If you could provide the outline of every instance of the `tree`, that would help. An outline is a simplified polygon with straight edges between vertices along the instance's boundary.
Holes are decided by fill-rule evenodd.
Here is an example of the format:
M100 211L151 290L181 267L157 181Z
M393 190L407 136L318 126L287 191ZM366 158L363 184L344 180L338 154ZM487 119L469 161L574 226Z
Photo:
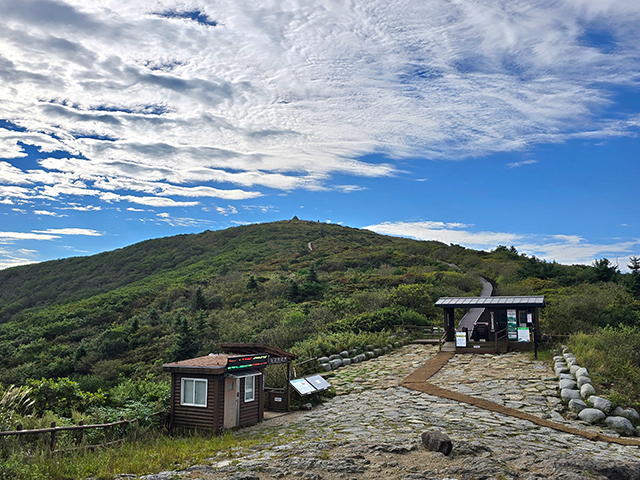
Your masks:
M191 307L194 311L205 310L207 307L207 301L204 295L201 287L198 287L195 292L191 298Z
M247 291L253 291L258 289L258 284L256 279L252 274L249 279L246 287Z
M628 264L628 267L631 271L631 275L630 290L632 294L636 297L640 298L640 257L634 256L630 258L630 264Z
M595 278L597 282L608 282L613 279L615 274L619 272L617 265L613 265L608 259L605 258L601 259L596 259L593 264L593 268L595 269Z

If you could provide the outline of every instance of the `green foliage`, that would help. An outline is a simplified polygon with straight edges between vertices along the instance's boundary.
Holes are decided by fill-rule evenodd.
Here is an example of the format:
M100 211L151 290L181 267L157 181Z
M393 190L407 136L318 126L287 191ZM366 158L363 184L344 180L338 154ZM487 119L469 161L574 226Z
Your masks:
M597 390L608 396L620 405L640 408L640 327L621 326L617 328L608 327L595 330L591 335L581 334L572 335L568 343L581 365L585 366L590 372Z
M344 332L348 331L355 332L379 332L384 330L391 331L402 324L401 313L397 308L386 307L379 309L374 313L366 312L353 317L347 317L337 321L331 327L334 332Z
M31 380L27 383L32 390L30 394L34 401L33 406L36 415L42 415L45 411L50 411L59 416L70 418L74 411L85 412L91 408L99 407L105 404L106 398L102 391L94 393L82 391L78 383L67 378L59 378L56 380L43 378L40 380Z

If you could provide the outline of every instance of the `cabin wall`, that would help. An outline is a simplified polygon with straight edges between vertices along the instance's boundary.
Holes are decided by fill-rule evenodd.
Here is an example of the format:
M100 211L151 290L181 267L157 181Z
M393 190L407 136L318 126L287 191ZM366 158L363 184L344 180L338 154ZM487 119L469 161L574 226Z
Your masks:
M172 373L172 428L197 428L213 430L217 430L222 423L220 419L223 414L222 402L219 400L224 393L221 383L223 377L218 375ZM189 378L204 379L208 380L207 403L207 407L181 405L181 387L183 378Z
M244 397L244 390L246 378L240 378L240 407L239 426L257 423L263 420L263 416L264 408L263 404L264 400L263 381L263 375L257 375L255 378L255 399L249 402L245 402Z

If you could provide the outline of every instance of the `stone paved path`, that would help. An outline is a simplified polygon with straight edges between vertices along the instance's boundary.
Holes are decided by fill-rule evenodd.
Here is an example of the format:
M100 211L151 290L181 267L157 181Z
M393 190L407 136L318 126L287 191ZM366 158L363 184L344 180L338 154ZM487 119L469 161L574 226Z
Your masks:
M211 463L183 473L191 478L249 480L275 478L320 480L389 478L403 480L532 479L553 478L572 480L590 478L619 480L640 479L640 448L593 441L536 425L531 422L484 410L474 406L429 395L398 386L405 377L438 352L434 346L407 345L386 356L337 370L330 380L339 395L308 412L298 412L238 431L238 436L270 435L271 442L247 451L236 451L232 458L213 458ZM556 420L558 403L553 372L542 362L529 360L528 354L514 353L498 356L458 355L429 380L439 386L478 396ZM419 444L420 433L432 429L443 431L453 439L454 450L451 456L426 451Z

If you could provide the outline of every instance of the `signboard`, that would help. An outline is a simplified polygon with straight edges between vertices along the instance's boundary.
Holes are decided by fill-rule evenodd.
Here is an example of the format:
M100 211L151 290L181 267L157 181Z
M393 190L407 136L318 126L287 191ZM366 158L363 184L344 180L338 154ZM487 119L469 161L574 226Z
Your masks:
M308 377L299 379L291 380L290 385L302 396L326 390L332 386L320 375L313 375Z
M270 356L268 359L268 363L269 365L280 364L284 364L288 362L288 361L287 357L276 357Z
M290 384L300 395L304 396L316 392L316 389L304 378L292 380L291 379Z
M315 375L311 376L305 378L317 391L321 391L329 389L332 386L320 375Z
M530 329L527 327L519 327L518 330L518 342L530 342Z
M467 336L466 332L462 331L463 332L456 332L456 347L466 347L467 345Z
M259 354L257 355L250 355L230 357L227 360L227 371L235 371L248 369L255 368L259 368L266 367L268 363L268 354Z
M516 311L515 309L507 309L507 318L508 340L517 340L518 338L517 324Z
M528 313L527 316L527 324L530 325L533 323L533 315L532 313Z

